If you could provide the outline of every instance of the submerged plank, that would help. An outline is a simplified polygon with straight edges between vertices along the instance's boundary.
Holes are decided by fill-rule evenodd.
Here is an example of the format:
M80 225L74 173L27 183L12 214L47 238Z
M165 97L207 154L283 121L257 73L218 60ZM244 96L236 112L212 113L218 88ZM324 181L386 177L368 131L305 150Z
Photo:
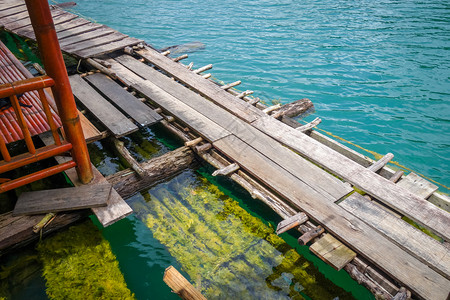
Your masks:
M347 247L339 241L329 234L325 234L325 235L312 245L309 249L320 258L337 270L341 270L342 268L356 257L356 253Z
M99 94L85 81L78 75L74 75L69 77L74 96L90 111L112 132L115 137L120 137L138 130L137 126L135 125L111 104Z
M191 300L207 300L187 279L172 266L170 266L164 271L163 281L171 288L173 292L179 295L182 299Z
M130 81L139 80L134 78L132 73L132 77L128 79L130 70L132 70L143 78L147 79L175 98L192 108L214 122L240 138L266 156L330 199L330 201L335 201L341 198L353 190L349 184L344 183L335 177L306 160L270 137L211 102L198 94L174 81L165 75L157 71L151 67L135 59L128 55L122 55L114 59L129 69L128 73L117 70L116 75Z
M448 241L450 240L450 214L440 209L424 199L419 197L390 181L354 162L348 158L325 146L304 134L270 117L261 118L251 124L255 127L269 135L300 154L354 185L385 204L431 230Z
M142 127L151 125L160 121L162 117L152 109L132 95L111 79L105 75L100 73L96 73L85 78L110 100L119 107Z
M104 206L106 206L111 189L111 184L98 184L96 185L85 185L78 187L65 188L48 190L35 191L22 193L19 197L13 212L13 216L39 214L53 212L67 211Z
M359 194L354 193L342 201L339 206L343 208L386 236L400 247L404 249L430 267L440 273L450 280L450 250L441 243L415 228L409 224L386 211L371 201L368 200Z
M371 227L336 204L329 201L309 187L280 167L272 163L256 151L252 151L250 146L233 136L229 136L213 143L214 147L240 165L244 169L269 186L286 199L313 219L324 226L327 230L344 242L349 247L361 254L388 274L396 279L422 297L428 299L446 299L448 295L448 289L450 282L445 278L390 241ZM376 240L376 246L372 245Z
M201 94L215 103L219 106L229 111L248 122L252 122L259 116L265 115L260 110L225 91L218 85L189 70L181 64L173 61L169 58L160 54L156 50L146 47L146 48L136 52L146 60L158 67L182 82L197 92Z
M209 141L213 142L222 138L230 134L227 130L213 122L198 112L174 97L168 94L150 81L146 80L142 82L131 86L148 97L164 109L175 115L178 118L184 123L188 125L201 135L201 136Z

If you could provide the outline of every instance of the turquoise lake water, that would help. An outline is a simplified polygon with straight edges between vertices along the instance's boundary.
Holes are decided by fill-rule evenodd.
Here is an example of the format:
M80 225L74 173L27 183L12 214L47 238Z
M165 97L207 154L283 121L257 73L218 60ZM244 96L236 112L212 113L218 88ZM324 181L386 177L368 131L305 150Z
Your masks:
M205 43L206 49L189 54L188 63L193 60L195 68L211 63L215 66L211 71L215 77L228 83L239 79L244 83L238 88L254 90L254 95L269 102L277 98L285 103L305 97L312 99L317 113L309 118L318 116L322 118L321 128L380 154L391 152L395 155L394 160L445 185L450 186L450 44L450 3L446 1L342 1L316 0L294 1L285 0L229 1L194 0L190 1L124 1L112 0L94 1L80 0L73 10L127 34L142 39L158 48L195 41Z

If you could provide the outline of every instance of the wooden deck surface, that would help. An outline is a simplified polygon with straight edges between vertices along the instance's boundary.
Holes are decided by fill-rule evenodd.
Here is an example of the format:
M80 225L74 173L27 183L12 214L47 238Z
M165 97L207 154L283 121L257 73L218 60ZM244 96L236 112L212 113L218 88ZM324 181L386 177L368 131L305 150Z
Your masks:
M211 87L214 83L206 80L170 59L146 49L142 53L144 58L191 88L186 87L128 55L124 55L108 60L119 79L146 96L156 105L161 107L204 137L218 150L256 178L277 192L293 205L307 213L310 218L321 224L330 232L349 247L359 253L388 274L423 297L434 299L446 299L449 289L444 287L450 286L449 276L450 272L448 264L442 262L450 257L449 250L437 241L419 249L414 243L405 243L405 234L411 234L421 242L432 239L399 218L395 226L400 232L398 236L391 232L382 231L390 226L387 217L381 214L384 220L372 221L366 220L367 208L362 208L360 212L335 203L338 199L344 199L353 189L346 183L313 164L310 159L324 167L330 166L325 162L315 160L316 151L322 151L323 144L316 145L316 141L297 131L295 135L290 133L283 124L266 115L219 88ZM382 192L372 191L387 180L372 171L368 176L373 183L363 176L358 180L358 172L351 176L334 166L326 169L333 173L360 187L362 186L387 202L392 200L397 195L410 203L399 205L406 215L413 216L446 238L447 229L431 220L439 215L440 220L448 223L449 214L391 182L396 188L389 192L385 187ZM367 169L352 161L343 160L345 169L347 163L352 170L362 170L363 175L368 173ZM198 112L201 116L191 122L184 114L186 107ZM219 127L226 133L221 137L216 135L212 137L207 135L208 129L208 125L212 132L217 132ZM297 149L305 143L316 147L311 153ZM302 138L300 145L284 142L291 138L296 139L299 134ZM426 212L413 208L414 204L426 208ZM206 117L213 125L197 121ZM331 151L328 155L337 156L341 154L327 148ZM288 145L302 155L302 157L282 144ZM274 133L274 128L280 130L278 135ZM188 83L196 81L194 87ZM203 91L202 83L208 87ZM273 126L272 122L278 122L277 126ZM433 218L427 216L431 211ZM170 98L170 107L166 102ZM398 202L390 205L396 207ZM286 133L281 140L282 133ZM335 158L330 159L335 163Z
M76 15L54 6L51 10L58 38L60 42L61 50L74 56L82 58L93 57L112 52L116 50L135 45L143 41L124 34L103 25L93 23ZM26 38L35 39L35 35L29 17L24 0L16 0L12 1L6 0L0 0L0 27L6 30Z

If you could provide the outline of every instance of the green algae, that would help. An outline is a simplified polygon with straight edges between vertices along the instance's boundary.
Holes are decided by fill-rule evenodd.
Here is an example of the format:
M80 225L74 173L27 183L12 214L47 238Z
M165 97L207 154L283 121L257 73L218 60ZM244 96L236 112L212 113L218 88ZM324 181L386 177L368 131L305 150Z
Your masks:
M275 234L272 226L264 224L258 217L253 216L240 206L238 202L227 196L216 186L199 176L193 175L191 171L187 171L168 182L151 189L146 193L134 196L130 203L138 217L151 229L154 237L162 243L182 267L196 287L209 299L249 298L268 299L332 299L336 297L340 299L352 299L351 294L336 286L318 271L316 267L299 254L280 237Z
M61 232L40 242L37 247L40 259L43 265L43 275L46 281L47 294L50 299L134 299L134 295L130 292L120 271L116 258L112 252L109 243L102 236L97 227L90 220L81 224L70 227L68 230Z

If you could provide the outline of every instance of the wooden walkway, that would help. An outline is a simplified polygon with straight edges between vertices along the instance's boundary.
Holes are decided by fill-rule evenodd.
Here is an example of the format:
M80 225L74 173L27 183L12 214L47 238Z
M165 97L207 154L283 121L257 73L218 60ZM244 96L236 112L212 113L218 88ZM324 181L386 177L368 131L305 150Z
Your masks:
M103 57L110 73L114 73L118 80L114 81L102 74L95 74L84 77L77 75L70 77L75 97L115 136L119 137L145 126L161 120L160 116L135 96L122 89L121 83L145 97L153 108L159 108L165 116L173 116L178 124L200 137L231 162L236 164L243 174L262 184L268 191L280 197L290 205L289 209L279 208L284 219L298 212L303 212L314 222L321 225L329 233L312 245L312 250L326 261L333 261L334 252L356 253L384 272L401 286L408 287L418 298L431 299L448 299L450 288L450 214L432 203L437 203L448 210L448 199L436 193L437 187L413 174L405 175L397 184L388 179L393 173L384 168L378 173L374 172L375 167L359 155L338 146L313 131L308 135L285 124L186 67L148 47L136 49L135 57L124 53ZM76 57L104 54L105 44L92 44L84 50L80 47L63 48L70 54ZM0 0L0 16L6 11L18 11L21 2L13 0ZM432 238L403 220L401 216L409 218L440 237L441 242ZM66 36L64 32L71 29L70 21L62 21L59 33L63 47ZM3 25L22 36L26 26L15 28L6 26L21 20L16 20ZM355 191L354 187L370 196L370 200ZM349 260L342 260L336 268L342 268ZM61 12L54 11L56 21Z
M104 25L93 23L85 19L57 7L53 6L51 11L62 51L73 55L79 58L85 58L98 56L107 53L129 46L133 46L142 42L141 40L127 36ZM0 0L0 28L3 28L20 36L31 39L35 39L34 33L24 0Z
M284 124L251 105L232 95L216 84L203 78L183 66L149 48L136 52L144 59L166 72L168 76L129 55L121 55L107 60L118 78L149 99L152 104L163 109L165 113L175 116L178 121L187 126L247 172L325 228L346 245L376 265L390 276L426 299L447 299L450 285L450 252L447 246L433 239L401 219L387 212L378 205L355 193L350 183L396 211L421 224L448 241L450 218L448 213L425 200L422 194L413 194L401 184L396 184L353 161L306 135ZM184 84L178 84L171 76ZM321 168L329 170L331 174Z

